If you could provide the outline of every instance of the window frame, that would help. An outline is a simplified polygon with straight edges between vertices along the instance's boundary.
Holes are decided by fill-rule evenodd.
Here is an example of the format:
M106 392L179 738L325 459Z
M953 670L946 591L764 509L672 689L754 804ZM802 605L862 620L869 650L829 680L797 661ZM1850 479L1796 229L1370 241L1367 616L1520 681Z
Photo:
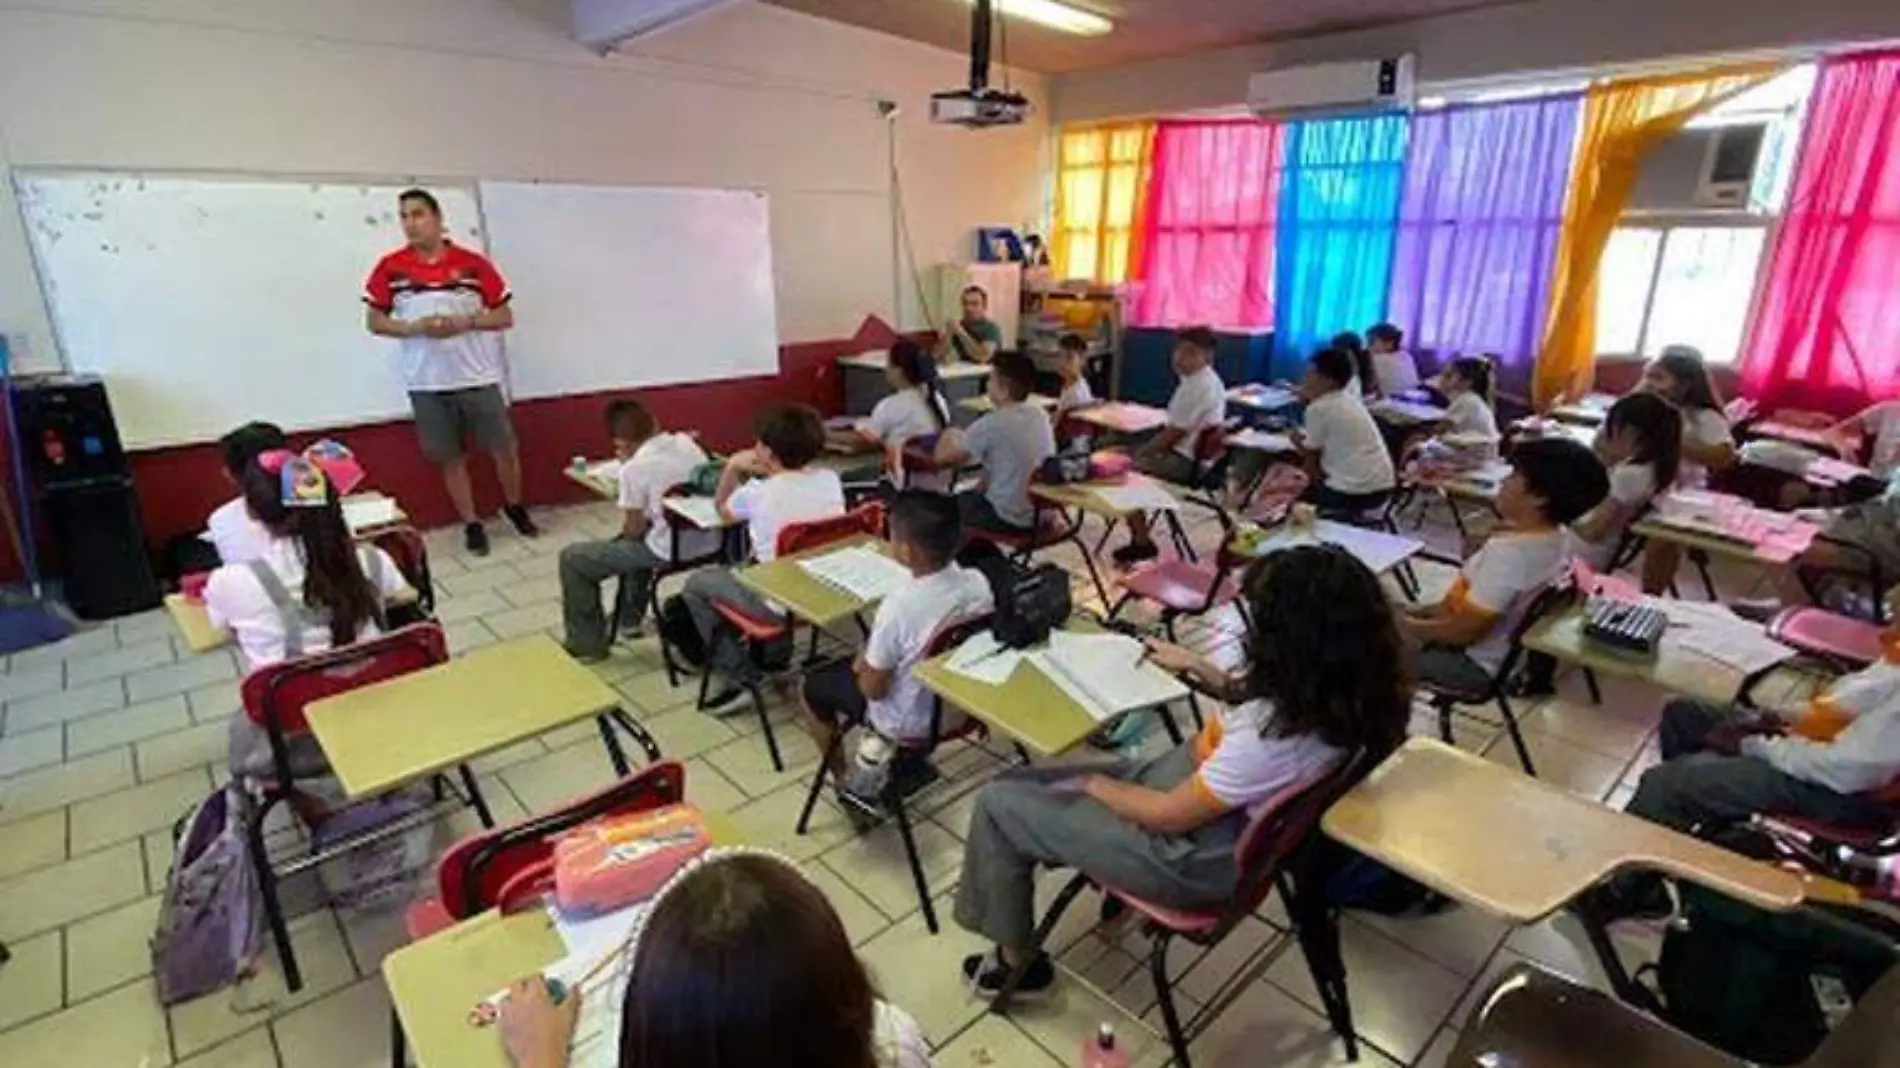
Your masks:
M1631 211L1620 217L1614 230L1649 230L1657 233L1656 253L1650 266L1634 351L1598 349L1598 359L1643 360L1654 321L1655 305L1672 234L1678 230L1701 230L1722 229L1762 231L1763 238L1747 305L1742 311L1746 321L1751 321L1762 294L1764 267L1770 256L1779 216L1730 210ZM1722 360L1710 359L1712 366L1731 367L1739 363L1743 353L1739 350Z

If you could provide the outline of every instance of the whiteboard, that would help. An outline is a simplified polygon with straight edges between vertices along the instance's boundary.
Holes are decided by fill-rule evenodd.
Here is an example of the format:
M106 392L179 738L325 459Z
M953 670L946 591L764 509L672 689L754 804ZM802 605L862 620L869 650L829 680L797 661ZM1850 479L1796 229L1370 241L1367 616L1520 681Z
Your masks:
M778 372L778 340L768 197L763 191L482 182L480 192L494 259L513 289L516 326L508 338L512 390L517 397L548 397L631 387L774 375Z
M251 419L267 419L295 431L408 416L394 342L369 335L364 329L363 282L379 257L402 244L395 197L406 185L329 183L100 173L16 175L16 186L59 342L70 370L104 377L124 441L130 449L208 441ZM470 247L483 248L479 210L471 188L433 185L455 239Z

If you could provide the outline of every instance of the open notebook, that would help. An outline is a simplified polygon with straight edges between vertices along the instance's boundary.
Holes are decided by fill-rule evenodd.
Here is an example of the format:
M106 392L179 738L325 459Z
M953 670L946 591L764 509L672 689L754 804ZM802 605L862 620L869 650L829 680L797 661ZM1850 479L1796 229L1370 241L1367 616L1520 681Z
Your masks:
M1187 687L1174 677L1143 660L1144 647L1136 639L1117 633L1082 633L1054 631L1046 648L1031 653L1025 658L1101 723L1125 712L1158 706L1188 696Z
M882 599L912 579L911 573L902 564L874 550L860 545L798 561L800 568L820 581L841 590L859 600L868 602Z
M396 501L392 498L378 496L347 499L342 502L342 510L346 525L353 531L388 525L397 521L399 514Z

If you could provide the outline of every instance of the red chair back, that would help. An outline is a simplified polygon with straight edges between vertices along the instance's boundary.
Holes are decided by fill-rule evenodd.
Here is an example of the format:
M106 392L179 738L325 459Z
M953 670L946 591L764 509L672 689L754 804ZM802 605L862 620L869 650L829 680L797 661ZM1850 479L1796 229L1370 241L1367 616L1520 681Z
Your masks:
M779 557L821 547L861 535L882 536L885 526L886 510L882 502L872 501L838 516L787 525L779 531L777 549Z
M437 862L436 879L438 900L453 919L462 920L503 903L503 891L523 874L545 866L551 859L555 841L578 826L605 818L647 811L684 801L685 788L684 768L678 761L657 762L590 795L570 801L556 810L503 827L481 831L457 841Z
M241 681L241 697L245 713L253 722L285 737L308 733L307 708L311 703L448 662L449 657L444 632L438 623L424 622L332 650L259 668Z
M1291 863L1296 852L1314 835L1325 812L1371 771L1367 752L1361 750L1346 754L1337 764L1315 776L1287 787L1250 821L1236 844L1236 860L1241 876L1235 895L1223 908L1218 929L1224 931L1256 911L1274 888L1279 874Z

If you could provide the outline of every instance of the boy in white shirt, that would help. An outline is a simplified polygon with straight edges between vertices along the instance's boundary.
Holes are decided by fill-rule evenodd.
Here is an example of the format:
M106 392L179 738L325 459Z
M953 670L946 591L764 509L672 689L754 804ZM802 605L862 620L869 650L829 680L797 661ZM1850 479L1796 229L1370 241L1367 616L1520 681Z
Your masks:
M1300 390L1307 403L1302 427L1293 436L1302 451L1309 483L1303 498L1325 512L1356 514L1383 504L1397 485L1396 467L1375 419L1351 387L1355 377L1354 358L1348 351L1327 347L1311 357Z
M237 497L213 510L207 520L206 538L215 549L222 565L241 564L260 558L272 539L271 533L249 511L241 492ZM286 434L277 425L265 422L250 422L232 431L218 441L227 480L241 488L246 470L264 453L287 448Z
M1073 412L1095 405L1097 402L1086 376L1086 358L1088 343L1080 334L1066 333L1059 339L1056 372L1061 386L1056 405L1051 417L1055 424L1058 448L1070 451L1089 451L1092 437L1087 433L1071 434L1068 440L1062 441L1064 417Z
M689 434L664 432L649 411L637 400L624 399L609 403L605 416L616 459L620 461L617 504L622 514L621 530L613 539L572 543L563 549L559 559L566 651L581 662L605 660L616 635L608 633L608 622L601 603L601 585L609 578L621 576L621 627L637 636L650 598L650 587L658 570L676 561L673 532L663 505L666 492L689 478L694 468L708 461L707 454ZM679 536L679 560L694 560L717 551L721 537L720 531L695 531Z
M823 451L826 430L818 413L806 405L778 404L762 410L755 420L757 444L728 458L715 493L715 504L726 523L746 523L755 560L764 563L777 558L779 533L788 525L834 517L845 513L843 487L837 472L811 464ZM716 669L730 679L740 679L748 669L744 649L737 640L716 641L721 629L715 599L764 619L780 618L783 612L739 582L730 568L709 568L698 571L689 578L680 593ZM708 701L708 707L720 706L742 695L736 687ZM776 659L782 651L772 650L766 659Z
M1178 485L1191 486L1202 472L1196 452L1203 431L1224 424L1226 409L1226 386L1212 366L1218 341L1211 328L1196 325L1178 333L1170 364L1180 379L1167 407L1167 423L1135 453L1135 464L1146 475ZM1150 531L1149 517L1143 513L1129 516L1130 543L1114 551L1114 561L1125 567L1159 555Z
M952 498L922 490L905 490L890 499L890 529L894 556L912 572L913 580L890 594L879 606L865 646L854 660L837 662L807 674L802 689L802 724L831 763L829 770L835 775L843 773L842 746L833 751L838 733L865 724L876 736L859 742L876 748L892 744L916 752L930 740L932 697L911 674L939 633L949 626L993 611L992 593L984 574L952 562L963 537L958 507Z
M1388 397L1419 389L1420 379L1414 357L1403 348L1403 332L1392 323L1379 323L1365 333L1376 390L1381 396Z
M1482 693L1488 688L1510 651L1513 631L1537 591L1558 577L1570 554L1566 527L1602 502L1608 493L1608 478L1602 463L1587 447L1567 439L1541 439L1521 443L1512 453L1512 472L1500 485L1496 506L1503 525L1466 564L1448 592L1435 604L1407 607L1404 628L1425 647L1419 658L1420 680L1430 688L1453 693Z

